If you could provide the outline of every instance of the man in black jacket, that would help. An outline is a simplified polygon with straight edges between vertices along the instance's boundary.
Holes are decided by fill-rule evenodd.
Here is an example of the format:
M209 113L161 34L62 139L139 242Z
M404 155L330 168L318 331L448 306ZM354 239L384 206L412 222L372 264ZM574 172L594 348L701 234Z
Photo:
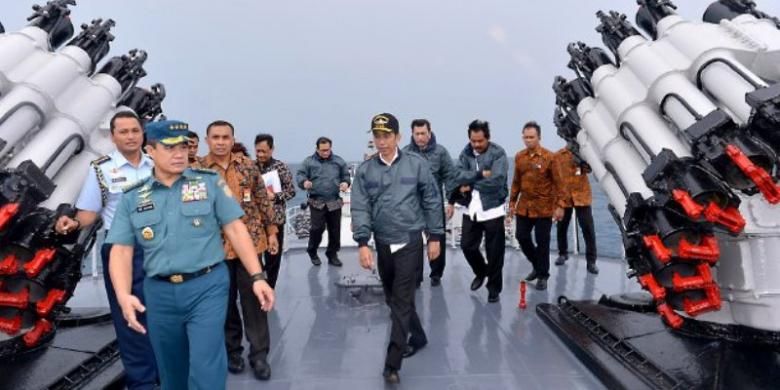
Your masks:
M424 158L430 165L433 175L436 180L437 189L443 194L453 191L453 181L457 175L457 171L449 154L445 147L436 142L436 138L431 129L430 121L423 119L416 119L411 122L412 138L411 142L407 146L403 148L403 152L413 152L418 154ZM440 281L446 264L446 248L442 247L440 255L437 259L431 259L430 266L430 272L431 286L436 286L440 285ZM422 282L423 276L423 268L421 263L418 279L418 285ZM449 208L445 219L451 218L453 209ZM440 202L443 209L444 205L443 196ZM446 226L446 219L442 222Z
M379 153L361 164L354 179L351 202L351 211L353 226L353 238L358 243L360 263L363 268L373 269L373 253L367 244L373 233L378 254L377 266L382 281L387 303L391 310L392 326L383 375L388 383L398 383L402 358L411 356L427 344L427 338L415 308L415 286L420 263L423 256L423 232L428 234L428 257L433 260L439 257L441 241L444 235L442 209L436 182L426 161L417 154L402 152L397 147L400 137L397 119L389 113L375 115L370 123L374 141Z

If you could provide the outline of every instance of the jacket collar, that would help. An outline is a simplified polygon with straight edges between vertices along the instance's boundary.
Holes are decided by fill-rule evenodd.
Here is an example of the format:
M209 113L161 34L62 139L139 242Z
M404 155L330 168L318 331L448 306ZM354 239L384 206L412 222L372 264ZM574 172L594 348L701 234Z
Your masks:
M315 151L312 156L313 158L320 162L329 161L333 160L334 154L331 152L330 156L327 159L323 158Z
M423 152L428 152L434 150L437 144L435 133L431 132L431 137L428 143L426 144L425 149L421 150L419 146L414 142L414 139L412 135L411 137L409 146L411 150L418 153Z
M467 143L463 151L463 152L472 157L476 156L474 151L470 143ZM493 148L493 144L492 142L488 142L488 146L484 152L479 155L489 154L492 148Z

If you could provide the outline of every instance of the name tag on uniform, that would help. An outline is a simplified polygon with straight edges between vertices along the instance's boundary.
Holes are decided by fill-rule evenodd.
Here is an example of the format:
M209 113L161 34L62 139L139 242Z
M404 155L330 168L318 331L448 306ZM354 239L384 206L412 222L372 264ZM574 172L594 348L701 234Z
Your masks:
M138 203L136 210L138 212L143 212L151 210L155 209L154 208L154 204L151 202L147 202L139 204Z
M111 182L114 183L119 183L127 181L127 178L125 177L121 177L115 177L111 179Z
M182 185L182 202L187 202L205 200L207 199L207 192L206 183L201 181L191 181Z

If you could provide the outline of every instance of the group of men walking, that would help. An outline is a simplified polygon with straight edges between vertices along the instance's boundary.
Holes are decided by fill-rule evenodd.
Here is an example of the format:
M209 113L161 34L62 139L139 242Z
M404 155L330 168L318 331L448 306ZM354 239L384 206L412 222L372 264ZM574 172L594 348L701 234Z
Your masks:
M585 164L575 162L569 152L553 154L540 146L541 127L533 121L523 127L523 139L527 148L516 154L511 194L507 186L508 160L504 149L491 141L489 122L477 120L468 125L469 142L454 163L445 148L437 144L429 121L420 119L411 122L412 142L401 150L398 120L391 114L385 113L374 116L370 127L377 153L363 162L357 170L352 186L351 208L354 240L358 243L361 266L371 270L374 266L373 252L368 248L368 241L373 235L377 253L377 267L391 313L392 325L383 374L388 383L397 383L403 358L410 357L427 344L427 338L415 307L415 291L422 278L424 240L426 240L432 286L439 286L444 268L444 252L441 247L446 219L453 216L456 203L463 213L461 248L475 275L470 289L478 290L484 283L488 290L488 302L498 302L503 286L502 272L505 252L505 222L514 217L517 225L516 237L533 269L527 280L537 279L536 288L544 291L549 273L549 240L552 221L559 220L561 266L566 259L565 233L572 207L577 207L578 218L583 228L588 246L588 272L597 273L595 243L589 205L590 201ZM508 212L504 207L508 194L510 199ZM484 238L485 255L479 250ZM535 230L535 244L530 235Z
M539 145L541 128L531 121L522 128L526 148L516 154L511 192L507 186L508 160L504 148L490 141L490 127L486 121L475 120L467 127L469 141L455 162L437 140L427 119L411 121L411 142L402 149L399 121L389 112L372 117L370 129L378 153L363 162L351 178L346 162L332 152L332 141L324 136L315 142L315 153L305 159L294 177L286 164L273 158L274 138L266 133L255 138L256 161L234 151L235 127L227 121L213 121L206 129L207 156L197 157L199 136L184 122L168 120L143 124L132 112L120 112L111 119L111 134L117 150L92 162L74 215L60 217L54 229L64 235L102 220L108 233L101 251L107 292L129 388L224 388L227 372L245 371L242 342L243 334L249 342L249 363L257 379L268 379L272 371L267 359L271 347L267 313L273 306L284 238L286 202L295 197L295 185L306 192L312 222L307 252L314 267L322 264L317 251L327 229L328 243L325 255L329 266L343 266L339 257L342 201L340 194L352 188L351 207L353 239L359 244L359 264L368 269L377 267L392 315L392 325L383 376L390 383L398 382L402 359L411 356L428 343L414 304L415 291L423 279L424 248L426 241L432 287L440 285L446 262L444 227L457 209L463 212L461 248L475 276L470 289L487 286L489 302L497 302L502 291L505 244L505 221L515 216L518 242L534 269L526 279L535 280L537 289L545 289L549 271L549 243L552 220L558 220L559 266L567 260L566 227L574 209L587 241L588 272L598 273L586 165L575 162L570 152L551 153ZM367 244L374 239L377 259ZM484 238L485 256L479 249Z

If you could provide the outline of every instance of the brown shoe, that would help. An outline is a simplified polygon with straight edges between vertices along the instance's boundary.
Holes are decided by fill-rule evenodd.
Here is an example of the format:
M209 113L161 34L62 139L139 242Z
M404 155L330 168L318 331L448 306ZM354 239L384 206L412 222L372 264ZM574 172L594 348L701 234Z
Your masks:
M385 378L385 382L388 384L396 384L400 383L400 377L398 371L393 369L386 368L383 373L383 377Z

